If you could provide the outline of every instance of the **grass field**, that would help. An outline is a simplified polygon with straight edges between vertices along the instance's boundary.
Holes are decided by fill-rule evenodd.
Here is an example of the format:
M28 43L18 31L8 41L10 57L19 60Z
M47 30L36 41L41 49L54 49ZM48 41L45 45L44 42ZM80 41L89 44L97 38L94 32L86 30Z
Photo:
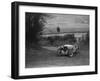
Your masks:
M38 49L30 48L26 48L25 61L25 67L28 68L44 67L49 67L64 66L76 66L89 65L89 50L88 46L84 46L84 45L80 47L80 54L75 56L71 58L66 56L57 56L57 48L56 47L48 46L42 46L42 47Z

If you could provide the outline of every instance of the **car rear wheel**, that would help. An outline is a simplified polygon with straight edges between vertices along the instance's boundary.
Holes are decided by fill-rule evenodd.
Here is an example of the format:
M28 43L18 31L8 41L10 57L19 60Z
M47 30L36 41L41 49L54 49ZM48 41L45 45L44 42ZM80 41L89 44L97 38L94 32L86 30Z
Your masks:
M57 55L60 56L62 55L61 50L59 48L57 51Z

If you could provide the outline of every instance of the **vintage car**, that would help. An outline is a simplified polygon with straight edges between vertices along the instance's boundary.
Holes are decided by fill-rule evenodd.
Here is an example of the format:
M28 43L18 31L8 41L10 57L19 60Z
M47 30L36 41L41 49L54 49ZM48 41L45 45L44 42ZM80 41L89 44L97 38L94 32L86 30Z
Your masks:
M72 57L77 54L79 54L79 46L76 44L72 45L68 44L64 44L66 45L59 46L57 50L57 54L60 55L66 55L70 57Z

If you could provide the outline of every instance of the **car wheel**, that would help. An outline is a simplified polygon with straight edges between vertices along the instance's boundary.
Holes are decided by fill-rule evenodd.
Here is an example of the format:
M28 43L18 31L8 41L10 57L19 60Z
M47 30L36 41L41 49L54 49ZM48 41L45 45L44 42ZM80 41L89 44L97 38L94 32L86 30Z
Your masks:
M57 55L60 56L61 54L61 50L58 49L57 51Z
M74 56L74 54L72 50L69 50L69 55L67 56L72 57Z
M68 55L70 56L68 57L73 57L74 54L72 53Z

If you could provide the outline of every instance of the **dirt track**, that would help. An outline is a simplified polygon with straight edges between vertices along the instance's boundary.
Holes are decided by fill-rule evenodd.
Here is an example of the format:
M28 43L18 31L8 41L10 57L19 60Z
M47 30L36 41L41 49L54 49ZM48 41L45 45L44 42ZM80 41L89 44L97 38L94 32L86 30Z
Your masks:
M34 50L33 48L29 49L26 53L26 68L41 67L48 67L63 66L72 66L85 65L89 65L89 52L87 48L86 47L81 49L80 50L80 54L71 58L70 58L66 56L57 56L57 51L56 53L57 48L55 47L43 47L43 49L39 50Z

